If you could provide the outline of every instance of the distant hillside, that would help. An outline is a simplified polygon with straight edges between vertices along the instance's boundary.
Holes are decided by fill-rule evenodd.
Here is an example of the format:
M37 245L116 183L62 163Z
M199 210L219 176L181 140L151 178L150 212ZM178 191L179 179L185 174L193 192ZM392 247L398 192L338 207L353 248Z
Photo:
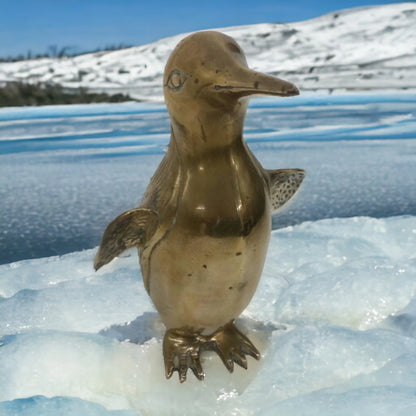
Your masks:
M304 91L416 89L416 3L400 3L382 6L364 7L340 11L306 21L287 24L270 23L218 29L235 38L244 50L251 68L283 77L295 83ZM0 85L12 81L31 83L50 83L62 85L67 90L77 91L81 86L92 93L101 92L111 95L119 93L129 94L133 98L145 100L161 100L163 96L162 89L162 76L165 63L172 49L187 34L182 34L145 45L109 52L99 52L58 59L47 58L0 64Z

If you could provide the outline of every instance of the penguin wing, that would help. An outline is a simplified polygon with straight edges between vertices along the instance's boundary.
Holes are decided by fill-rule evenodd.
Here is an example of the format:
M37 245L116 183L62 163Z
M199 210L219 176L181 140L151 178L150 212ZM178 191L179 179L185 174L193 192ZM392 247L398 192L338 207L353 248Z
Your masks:
M141 247L149 240L157 228L158 222L158 216L155 211L145 208L135 208L121 214L112 221L107 227L104 233L97 253L94 262L94 268L97 270L104 265L108 263L114 258L127 249L134 246Z
M266 171L269 177L270 191L270 195L272 207L272 214L276 212L290 200L293 198L300 186L306 174L304 170L300 169L282 169L280 170L268 170Z

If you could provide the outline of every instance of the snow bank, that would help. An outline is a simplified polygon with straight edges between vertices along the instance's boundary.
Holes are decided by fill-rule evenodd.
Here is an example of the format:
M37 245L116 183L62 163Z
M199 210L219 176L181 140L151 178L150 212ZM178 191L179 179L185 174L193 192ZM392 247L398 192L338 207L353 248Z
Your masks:
M228 373L215 354L204 355L205 382L199 382L190 374L186 383L181 386L176 378L165 381L161 347L163 327L140 282L137 254L132 250L95 274L92 268L94 249L58 257L23 261L0 266L0 414L39 415L196 415L352 415L406 415L415 413L416 363L416 216L402 216L382 219L363 217L323 220L305 223L273 232L263 276L255 297L239 321L239 325L260 349L263 358L258 362L250 359L248 372L237 367L233 375Z

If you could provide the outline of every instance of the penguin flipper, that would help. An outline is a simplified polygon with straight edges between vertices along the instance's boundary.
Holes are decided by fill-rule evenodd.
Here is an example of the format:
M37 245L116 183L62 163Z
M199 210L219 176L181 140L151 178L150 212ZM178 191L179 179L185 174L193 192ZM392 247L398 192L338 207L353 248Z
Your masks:
M306 174L304 170L300 169L281 169L279 170L268 170L266 171L269 177L270 191L270 195L272 207L272 213L274 214L290 200L293 198L300 186Z
M152 236L158 224L158 217L155 211L145 208L135 208L121 214L112 221L107 227L103 235L98 251L94 260L94 267L96 271L101 267L109 262L125 250L134 246L139 247L144 245Z

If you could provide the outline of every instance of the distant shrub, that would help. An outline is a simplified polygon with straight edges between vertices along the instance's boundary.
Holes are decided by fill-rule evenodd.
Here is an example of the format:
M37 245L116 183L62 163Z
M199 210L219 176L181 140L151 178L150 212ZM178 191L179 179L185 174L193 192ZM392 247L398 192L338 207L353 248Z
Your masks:
M110 95L105 93L93 93L89 92L84 88L80 88L70 92L66 91L60 84L31 84L20 82L11 82L0 88L0 107L21 106L35 106L61 104L94 103L107 102L119 102L130 101L133 99L127 95L121 94Z

